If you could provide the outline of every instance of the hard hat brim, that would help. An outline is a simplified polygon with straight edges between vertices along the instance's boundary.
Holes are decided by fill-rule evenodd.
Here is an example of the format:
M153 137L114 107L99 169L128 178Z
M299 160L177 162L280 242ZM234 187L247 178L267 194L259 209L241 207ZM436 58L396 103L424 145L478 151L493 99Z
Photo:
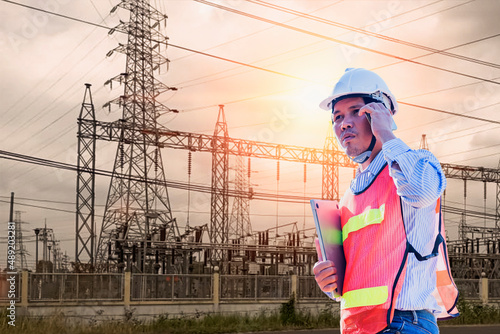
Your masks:
M331 105L334 100L339 100L339 98L347 98L351 96L354 97L358 97L361 95L368 95L374 92L350 92L348 93L344 93L331 95L322 101L319 106L323 109L329 111L331 111L333 106Z
M332 111L333 105L332 107L332 102L335 101L339 101L345 98L354 97L360 97L364 95L370 95L374 93L375 92L369 92L363 91L365 92L354 92L342 93L331 95L322 101L319 105L319 107L323 109L328 111ZM387 94L389 93L384 92L389 98L393 104L394 112L395 115L398 110L398 105L396 100L392 94Z

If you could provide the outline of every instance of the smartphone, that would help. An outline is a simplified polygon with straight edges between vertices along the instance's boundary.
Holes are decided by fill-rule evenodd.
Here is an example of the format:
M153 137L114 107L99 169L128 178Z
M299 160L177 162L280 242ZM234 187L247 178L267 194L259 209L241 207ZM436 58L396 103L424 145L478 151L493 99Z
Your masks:
M391 129L392 131L397 130L397 126L394 120L393 121L393 117L394 116L390 115L391 119ZM371 124L371 115L369 113L365 113L365 115L369 123Z
M380 103L384 104L384 106L389 110L393 109L392 108L391 103L387 96L386 96L380 91L376 91L370 95L370 98L374 101L372 102ZM397 126L393 119L393 115L391 113L391 129L392 131L397 130ZM365 113L369 123L371 124L371 115L367 113Z

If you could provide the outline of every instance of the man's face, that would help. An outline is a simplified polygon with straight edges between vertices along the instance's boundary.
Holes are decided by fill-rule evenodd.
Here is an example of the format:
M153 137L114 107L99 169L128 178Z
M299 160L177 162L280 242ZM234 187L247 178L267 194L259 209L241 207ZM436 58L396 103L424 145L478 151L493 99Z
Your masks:
M359 155L368 149L372 138L371 126L367 119L364 115L360 116L358 114L359 110L365 105L363 98L359 97L353 97L344 99L336 103L333 110L333 114L332 118L333 122L333 127L337 140L348 155L354 157Z

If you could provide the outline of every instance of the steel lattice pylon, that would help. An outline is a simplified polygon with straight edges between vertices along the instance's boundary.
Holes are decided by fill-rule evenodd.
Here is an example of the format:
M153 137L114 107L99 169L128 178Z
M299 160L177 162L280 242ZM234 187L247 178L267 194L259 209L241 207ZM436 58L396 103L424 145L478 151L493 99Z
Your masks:
M109 57L114 51L126 54L126 72L107 81L110 85L114 80L124 85L124 92L122 96L106 104L115 103L122 107L123 117L115 125L122 128L115 159L97 251L98 260L102 263L109 261L123 263L125 254L133 256L128 256L129 266L135 260L136 269L145 272L153 272L150 260L156 256L148 246L148 241L156 238L167 243L179 236L176 220L172 217L159 144L157 140L152 142L144 130L155 131L167 130L157 123L158 113L171 111L156 101L157 96L170 88L155 79L154 71L169 61L160 52L161 46L166 45L167 38L158 30L166 20L166 16L155 9L145 0L124 0L113 8L112 12L119 7L130 10L130 22L123 22L109 32L120 31L128 34L128 41L126 45L120 45L108 53Z
M500 182L497 182L496 185L496 206L495 215L496 213L495 226L496 228L500 228L499 220L500 218ZM500 159L498 165L498 170L500 170Z
M235 191L240 194L234 198L231 216L229 222L229 239L239 240L237 242L243 244L247 236L251 235L252 231L249 213L249 202L251 194L249 184L250 169L248 171L244 164L244 156L236 156L235 181Z
M16 236L15 240L15 244L16 270L27 270L28 266L27 265L26 255L29 254L26 249L23 242L23 238L22 231L23 233L22 224L24 224L21 218L21 211L15 211L15 236Z
M91 84L85 84L86 88L78 121L78 151L77 174L76 218L76 227L75 260L76 263L88 263L91 269L95 267L95 214L94 210L95 198L95 154L96 140L95 136L85 136L86 133L95 133L95 112L90 88Z
M221 266L225 261L225 253L217 244L227 244L229 235L228 226L228 208L229 204L228 187L229 164L228 137L228 130L224 112L223 105L220 105L212 143L212 183L211 206L211 224L209 233L210 241L214 247L210 256L212 264ZM220 267L221 272L224 272L224 268Z
M339 154L336 154L339 150L337 142L333 134L333 128L331 122L327 134L324 146L325 158L326 162L322 166L322 199L331 200L339 200L339 171L340 159Z

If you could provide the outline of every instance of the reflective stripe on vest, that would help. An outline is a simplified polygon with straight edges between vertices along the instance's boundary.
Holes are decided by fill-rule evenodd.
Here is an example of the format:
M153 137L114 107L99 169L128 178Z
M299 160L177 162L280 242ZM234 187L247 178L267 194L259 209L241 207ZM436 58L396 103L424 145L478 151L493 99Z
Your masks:
M342 309L346 309L354 307L369 306L384 304L387 300L389 295L387 286L379 286L377 287L373 287L354 290L346 292L342 297L344 302L342 305Z
M361 214L351 217L342 229L342 237L344 242L348 238L349 233L357 231L367 226L375 224L379 224L383 221L384 217L385 208L385 204L382 204L379 209L370 209L366 211Z

